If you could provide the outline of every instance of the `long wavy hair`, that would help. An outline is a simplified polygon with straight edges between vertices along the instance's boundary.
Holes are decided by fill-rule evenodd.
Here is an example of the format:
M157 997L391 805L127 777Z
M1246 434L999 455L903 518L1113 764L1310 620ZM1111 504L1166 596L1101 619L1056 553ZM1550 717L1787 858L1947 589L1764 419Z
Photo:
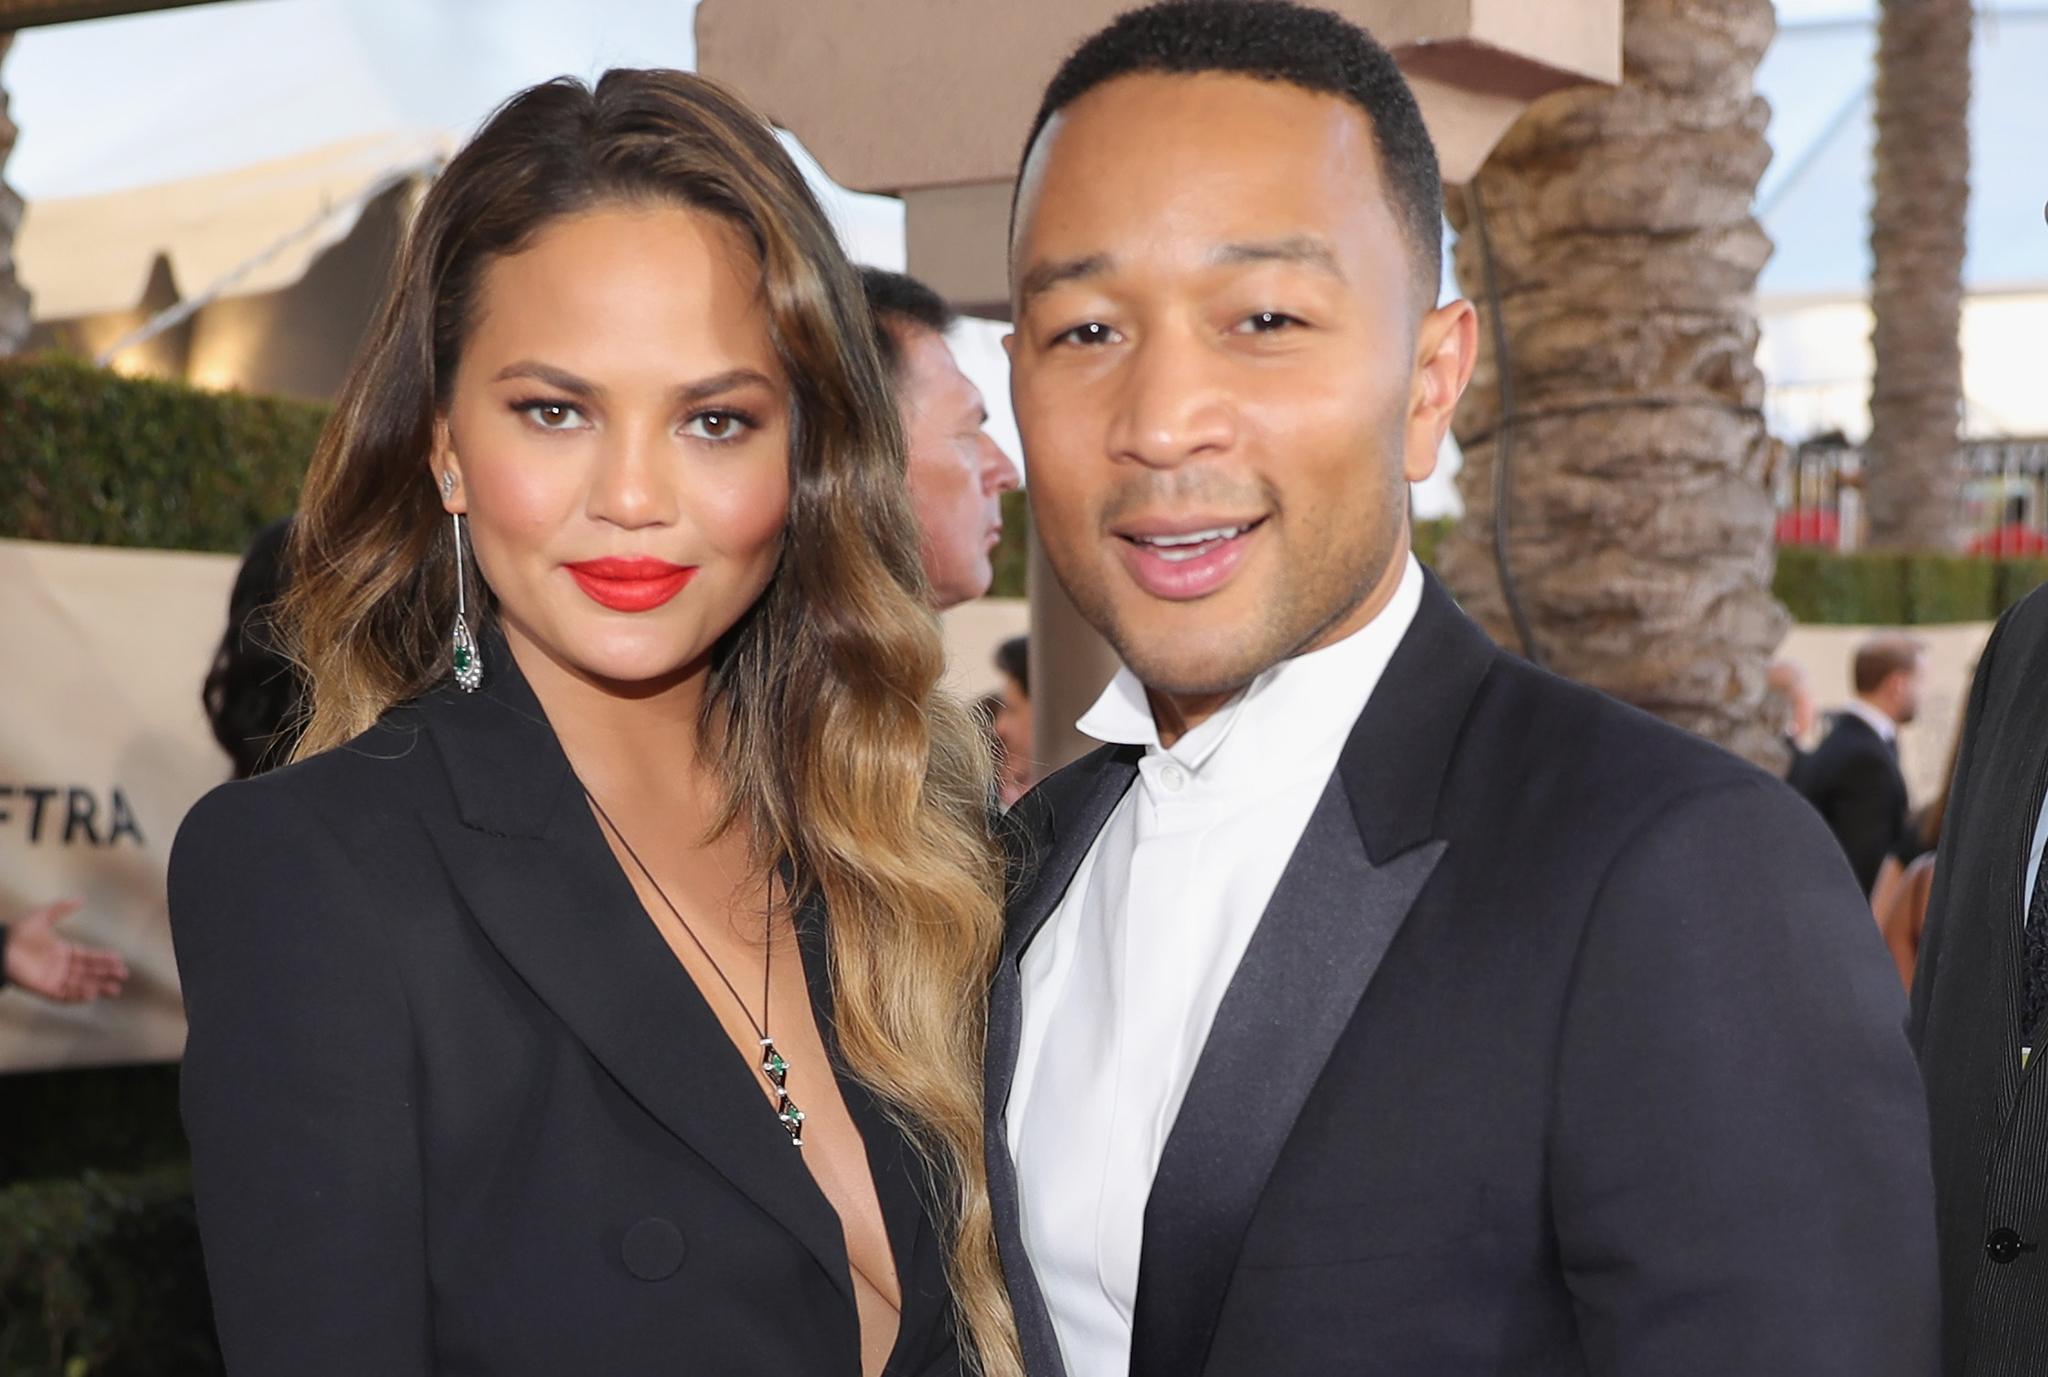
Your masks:
M1000 945L1001 868L989 839L989 768L978 730L964 708L938 686L944 662L904 486L904 444L859 281L798 169L760 116L714 82L675 71L611 70L592 87L559 78L510 99L454 158L426 195L400 254L392 287L317 447L294 528L286 625L313 692L301 756L334 747L449 677L453 542L426 468L437 414L445 408L484 267L562 216L608 204L671 204L722 218L753 246L774 344L791 387L790 500L782 557L765 593L713 651L701 735L725 789L720 827L745 826L762 866L793 865L798 893L822 894L829 916L837 1034L850 1070L889 1104L938 1182L955 1300L968 1346L990 1377L1022 1371L993 1239L982 1154L983 994Z

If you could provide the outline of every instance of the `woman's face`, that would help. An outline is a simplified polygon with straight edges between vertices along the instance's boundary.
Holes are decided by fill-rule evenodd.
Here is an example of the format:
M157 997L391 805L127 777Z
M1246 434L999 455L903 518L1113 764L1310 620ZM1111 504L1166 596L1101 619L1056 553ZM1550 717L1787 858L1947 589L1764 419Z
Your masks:
M720 219L670 205L618 205L574 214L551 223L523 250L487 264L431 462L448 510L467 514L467 535L516 653L537 652L585 680L624 687L679 677L697 666L762 593L776 568L789 501L789 401L761 302L759 268L741 235Z

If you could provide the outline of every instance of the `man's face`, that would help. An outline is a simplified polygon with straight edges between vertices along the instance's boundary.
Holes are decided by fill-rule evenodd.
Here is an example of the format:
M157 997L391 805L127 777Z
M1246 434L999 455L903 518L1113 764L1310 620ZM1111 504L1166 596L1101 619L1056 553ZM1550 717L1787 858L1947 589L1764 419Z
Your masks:
M921 531L924 563L935 603L941 610L986 594L994 577L989 556L1002 535L1001 494L1020 486L1016 468L984 430L987 414L980 392L960 370L945 339L927 328L891 326L903 356L897 399L907 443L907 478L913 509Z
M1925 657L1916 657L1909 668L1893 676L1893 707L1890 715L1900 725L1911 723L1917 718L1919 705L1924 694L1925 672Z
M1407 547L1405 483L1427 477L1472 363L1473 317L1464 302L1424 312L1411 252L1387 199L1368 116L1349 101L1275 82L1212 74L1124 76L1087 93L1054 117L1036 143L1021 181L1014 252L1013 394L1029 467L1035 524L1053 568L1077 606L1151 689L1188 700L1230 692L1280 660L1348 634L1376 615L1396 586Z

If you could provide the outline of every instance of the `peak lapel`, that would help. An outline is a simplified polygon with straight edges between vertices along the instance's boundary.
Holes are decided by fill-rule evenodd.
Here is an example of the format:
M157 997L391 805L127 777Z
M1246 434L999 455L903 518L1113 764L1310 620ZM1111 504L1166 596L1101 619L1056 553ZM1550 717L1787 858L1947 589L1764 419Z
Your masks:
M1448 848L1436 833L1440 793L1463 723L1497 652L1431 575L1419 611L1357 722L1224 997L1161 1157L1147 1206L1133 1332L1131 1377L1190 1377L1202 1370L1251 1216L1296 1121L1405 920Z
M762 1090L695 984L659 935L604 841L553 731L501 644L491 691L471 697L430 699L421 708L456 789L460 818L429 818L427 828L477 924L508 964L641 1107L806 1245L852 1303L851 1283L840 1223L776 1119Z
M1132 1342L1132 1377L1180 1377L1201 1372L1247 1225L1274 1166L1331 1053L1411 907L1446 849L1442 840L1420 844L1376 867L1367 855L1340 781L1333 779L1319 803L1229 986L1163 1152L1147 1207Z

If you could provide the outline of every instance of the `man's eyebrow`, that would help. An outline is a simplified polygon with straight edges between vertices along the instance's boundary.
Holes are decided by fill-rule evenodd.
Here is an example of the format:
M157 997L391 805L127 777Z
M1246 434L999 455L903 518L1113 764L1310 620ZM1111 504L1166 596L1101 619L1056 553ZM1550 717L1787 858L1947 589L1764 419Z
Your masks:
M1055 287L1070 282L1085 280L1103 273L1112 267L1112 258L1106 254L1098 253L1081 257L1038 263L1024 273L1019 284L1019 302L1025 304Z
M1294 263L1326 273L1342 281L1344 274L1331 247L1322 239L1307 235L1297 235L1277 240L1245 241L1221 245L1211 253L1211 262L1220 265L1237 265L1270 262Z

